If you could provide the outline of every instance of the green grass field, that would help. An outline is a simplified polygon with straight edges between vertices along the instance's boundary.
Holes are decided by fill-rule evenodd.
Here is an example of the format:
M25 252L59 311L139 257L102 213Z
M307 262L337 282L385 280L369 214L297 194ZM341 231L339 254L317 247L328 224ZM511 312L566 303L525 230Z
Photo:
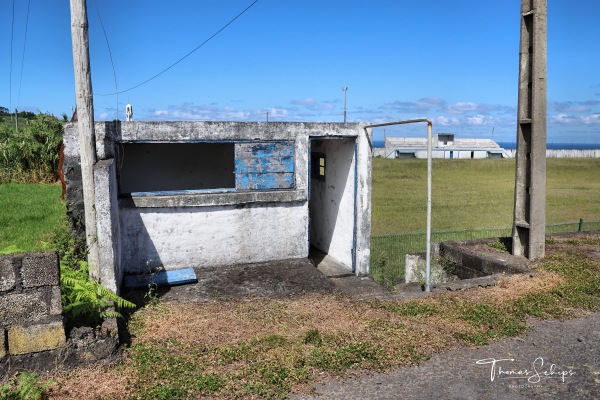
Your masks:
M484 159L480 160L433 160L432 205L432 229L467 229L487 227L509 227L512 223L514 193L515 159L494 160ZM375 158L373 162L372 225L373 235L426 230L426 187L427 171L426 160L402 160ZM600 159L547 159L547 223L556 223L578 221L580 217L586 220L600 220Z
M50 246L49 242L54 231L64 226L65 206L64 202L60 199L61 187L57 185L15 183L11 184L0 184L0 252L12 246L22 251L33 251L44 250Z
M511 232L514 196L515 159L483 160L433 160L432 177L432 242L490 237L509 236ZM371 255L371 273L376 281L391 287L404 275L405 253L425 252L427 169L426 160L402 160L375 158L373 162L372 222ZM600 159L547 159L547 233L577 231L579 218L583 218L585 230L600 229Z

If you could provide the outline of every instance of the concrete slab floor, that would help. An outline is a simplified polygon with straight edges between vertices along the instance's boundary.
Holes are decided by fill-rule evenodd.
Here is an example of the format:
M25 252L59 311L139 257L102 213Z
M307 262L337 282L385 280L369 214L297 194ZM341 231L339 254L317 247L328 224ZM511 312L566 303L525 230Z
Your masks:
M375 299L388 300L405 300L426 297L437 292L449 290L462 290L474 287L485 287L495 285L500 276L496 275L483 278L459 281L452 284L443 284L433 285L431 293L423 292L418 284L400 284L393 292L376 283L371 277L357 277L349 270L321 252L311 252L311 259L291 259L260 263L212 267L194 267L198 279L198 283L175 286L165 286L157 288L156 293L162 301L252 300L257 299L284 299L311 293L332 294L344 294L358 301ZM148 288L140 289L123 289L122 296L141 306L148 301Z
M311 247L310 251L309 258L317 269L326 276L330 278L336 278L352 276L354 275L351 269L346 267L337 261L327 254L315 248Z
M335 293L336 287L330 280L317 270L308 259L291 259L271 262L214 267L198 267L194 268L198 279L198 283L175 286L167 286L159 287L156 292L160 299L164 301L198 301L221 300L282 299L309 293ZM122 295L138 304L143 304L148 289L126 290Z

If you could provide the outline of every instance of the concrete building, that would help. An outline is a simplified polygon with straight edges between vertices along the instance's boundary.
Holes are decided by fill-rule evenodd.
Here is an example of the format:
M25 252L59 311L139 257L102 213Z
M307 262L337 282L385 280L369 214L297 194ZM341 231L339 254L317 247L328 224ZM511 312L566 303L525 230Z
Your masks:
M157 267L168 270L192 267L215 266L308 257L311 247L318 249L358 275L368 275L370 251L371 141L363 124L303 123L182 122L95 123L97 161L94 167L94 179L99 251L99 275L101 283L117 293L124 274L147 272ZM65 175L67 183L67 201L72 219L82 218L83 211L77 124L67 124L65 128Z
M434 136L432 147L432 158L457 159L505 158L510 158L511 154L501 147L491 139L457 139L454 134L440 133ZM427 138L407 138L385 137L385 158L427 158Z

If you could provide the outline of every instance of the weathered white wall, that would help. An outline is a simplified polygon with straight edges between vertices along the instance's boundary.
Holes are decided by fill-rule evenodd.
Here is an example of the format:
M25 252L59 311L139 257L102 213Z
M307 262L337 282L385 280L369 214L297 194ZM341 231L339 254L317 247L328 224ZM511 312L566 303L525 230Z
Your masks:
M189 207L165 208L122 208L120 218L122 230L122 261L126 272L142 272L161 266L168 270L189 267L199 267L258 262L291 258L303 258L309 256L304 238L308 237L307 202L293 203L248 205L242 207L236 206Z
M452 150L436 148L432 148L432 158L437 159L450 159L450 151L454 152L453 153L452 159L481 159L488 158L488 150L474 150L473 158L471 155L471 150L455 150L457 149ZM419 149L414 151L414 157L410 156L404 158L410 158L427 159L427 149ZM506 149L503 157L507 157L511 156L511 151ZM389 158L396 158L396 152L394 151L390 153Z
M480 159L487 158L488 156L488 152L486 151L474 151L473 153L473 157L471 157L471 151L455 151L454 156L455 154L455 158L462 159ZM447 158L449 158L449 154L447 154ZM458 158L457 156L458 153Z
M600 158L600 150L589 149L585 150L576 150L558 149L554 150L548 149L546 151L546 157L549 158ZM507 150L514 158L516 154L516 149L510 149L512 150Z
M354 163L355 139L325 139L325 140L312 140L311 153L324 153L326 157L325 181L311 179L310 215L311 219L311 244L351 269L353 265L353 256L352 252L355 228L355 167Z
M346 220L338 226L345 226L339 236L344 245L335 244L338 237L337 225L332 232L334 254L350 267L353 261L358 275L368 274L370 257L371 140L361 124L303 123L180 122L129 122L125 123L96 123L96 152L102 168L98 170L99 205L97 211L101 235L98 239L107 261L100 266L106 285L118 289L123 272L145 272L150 268L162 266L170 270L190 266L210 266L307 257L309 248L308 220L309 138L328 138L343 139L343 143L358 143L358 168L356 209L345 201L354 197L341 193L342 212ZM129 143L190 143L199 141L248 142L292 140L295 144L295 188L283 190L259 190L155 193L139 196L117 195L115 183L118 175L112 159L118 156L119 145ZM81 186L76 185L79 174L77 128L76 124L67 124L65 128L65 173L68 191L68 204L81 204ZM78 208L69 207L75 220L82 214ZM351 253L352 238L356 243L354 261ZM355 168L351 164L347 169L348 174L354 174ZM335 156L328 163L335 166Z
M546 158L600 158L600 150L594 150L588 149L590 150L546 150Z
M113 292L118 294L120 290L120 285L123 275L121 260L121 238L118 203L117 197L118 193L116 173L116 164L114 159L99 160L94 167L95 206L97 221L97 238L99 253L99 277L100 283ZM105 266L113 266L109 269Z
M370 255L371 219L372 159L371 154L372 134L372 130L362 128L357 137L356 167L357 174L356 214L355 263L355 274L361 276L369 275Z

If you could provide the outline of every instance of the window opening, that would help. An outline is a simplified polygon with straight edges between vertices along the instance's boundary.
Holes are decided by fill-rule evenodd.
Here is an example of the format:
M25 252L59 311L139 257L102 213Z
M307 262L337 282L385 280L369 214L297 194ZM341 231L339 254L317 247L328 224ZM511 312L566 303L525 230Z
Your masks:
M136 193L169 192L207 190L219 191L263 190L290 189L295 187L294 174L295 170L293 142L196 142L194 143L123 143L119 148L119 190L121 194Z
M119 175L120 193L196 190L219 189L235 189L234 160L234 143L124 143L119 149L120 164Z
M326 158L324 153L313 153L312 156L312 169L311 167L312 174L311 174L313 178L319 180L324 181L326 173Z

